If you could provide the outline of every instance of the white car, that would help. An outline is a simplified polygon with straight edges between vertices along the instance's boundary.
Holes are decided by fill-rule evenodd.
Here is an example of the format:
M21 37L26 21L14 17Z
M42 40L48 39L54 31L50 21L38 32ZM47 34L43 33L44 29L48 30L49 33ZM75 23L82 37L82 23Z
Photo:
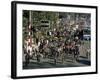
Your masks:
M84 40L91 40L91 35L86 34L84 35L83 36Z

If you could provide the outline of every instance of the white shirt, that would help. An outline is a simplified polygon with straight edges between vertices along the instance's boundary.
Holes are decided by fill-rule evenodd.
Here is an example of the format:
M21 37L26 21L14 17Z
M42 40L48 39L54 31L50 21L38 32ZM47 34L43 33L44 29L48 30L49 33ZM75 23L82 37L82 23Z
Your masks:
M27 46L27 54L29 49L30 52L29 55L32 55L32 47L31 46Z

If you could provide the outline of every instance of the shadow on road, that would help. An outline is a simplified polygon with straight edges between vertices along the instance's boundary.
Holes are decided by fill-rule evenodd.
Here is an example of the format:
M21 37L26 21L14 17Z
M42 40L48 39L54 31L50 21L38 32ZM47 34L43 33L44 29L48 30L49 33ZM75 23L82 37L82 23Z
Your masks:
M87 65L91 65L91 62L88 60L78 60L77 62Z

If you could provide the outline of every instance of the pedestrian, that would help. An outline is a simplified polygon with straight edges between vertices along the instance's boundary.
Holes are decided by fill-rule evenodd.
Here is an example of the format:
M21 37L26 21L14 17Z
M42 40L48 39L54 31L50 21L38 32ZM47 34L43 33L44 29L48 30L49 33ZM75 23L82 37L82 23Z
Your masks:
M30 50L28 50L28 52L25 56L25 66L27 67L29 63L30 58L29 53L30 55Z

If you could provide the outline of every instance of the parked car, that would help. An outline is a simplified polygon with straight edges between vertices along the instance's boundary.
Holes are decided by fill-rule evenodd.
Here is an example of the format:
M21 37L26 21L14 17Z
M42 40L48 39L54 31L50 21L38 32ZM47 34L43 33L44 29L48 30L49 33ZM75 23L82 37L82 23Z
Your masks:
M85 40L91 40L91 32L90 28L86 28L82 31L84 31L83 38Z
M91 40L91 35L87 34L84 34L83 37L84 40Z

